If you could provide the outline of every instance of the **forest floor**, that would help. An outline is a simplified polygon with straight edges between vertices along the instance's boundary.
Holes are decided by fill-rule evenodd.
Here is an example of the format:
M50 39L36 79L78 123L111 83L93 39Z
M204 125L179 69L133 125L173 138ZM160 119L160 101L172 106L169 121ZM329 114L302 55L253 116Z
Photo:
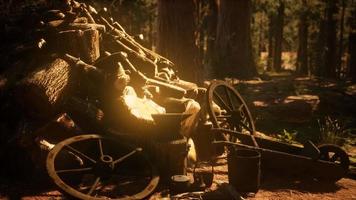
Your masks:
M277 136L281 139L286 141L295 140L301 143L307 140L319 141L322 136L324 141L331 140L333 142L343 144L353 162L356 157L355 129L356 123L356 85L341 83L313 78L299 78L287 75L280 74L271 76L271 80L265 81L260 80L239 82L236 86L238 90L248 103L252 113L255 118L257 130L268 135ZM312 180L298 179L298 177L290 177L279 175L270 175L262 173L261 186L259 192L254 196L246 198L253 200L286 200L291 199L296 200L301 199L305 200L324 199L324 200L339 199L356 200L356 181L355 176L342 179L333 184ZM44 185L42 181L30 181L7 184L1 181L0 186L0 199L25 199L32 200L36 199L40 200L45 199L64 199L64 196L58 191L54 185L48 183L48 179ZM219 165L214 168L214 185L211 187L217 189L219 184L228 182L227 171L227 160L223 158L218 160ZM325 132L337 131L337 137L329 138L321 135L320 126L327 127ZM325 125L325 116L333 120L334 124ZM283 172L288 174L288 168ZM341 139L345 137L349 140Z

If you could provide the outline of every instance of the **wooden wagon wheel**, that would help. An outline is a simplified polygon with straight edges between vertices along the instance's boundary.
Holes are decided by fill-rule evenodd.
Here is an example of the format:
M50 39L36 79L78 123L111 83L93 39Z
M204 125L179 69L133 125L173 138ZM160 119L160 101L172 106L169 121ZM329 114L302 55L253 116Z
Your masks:
M322 144L324 145L319 145L318 148L320 152L320 156L319 159L322 160L323 160L336 163L340 166L347 172L349 168L350 163L348 155L343 149L336 145L330 144Z
M142 199L148 196L156 187L159 181L159 177L156 170L143 153L140 147L134 147L126 142L117 140L110 138L92 134L93 135L82 135L69 138L57 144L49 153L46 164L48 173L58 187L62 190L75 198L95 200L110 199L128 200L129 199Z
M255 126L253 122L253 119L247 105L241 96L236 89L222 81L215 81L209 86L207 94L208 108L208 112L209 116L214 128L221 128L239 132L248 134L255 135ZM223 134L224 139L228 141L235 142L237 137L233 137L226 134ZM216 107L219 106L220 110ZM219 110L218 112L215 110Z

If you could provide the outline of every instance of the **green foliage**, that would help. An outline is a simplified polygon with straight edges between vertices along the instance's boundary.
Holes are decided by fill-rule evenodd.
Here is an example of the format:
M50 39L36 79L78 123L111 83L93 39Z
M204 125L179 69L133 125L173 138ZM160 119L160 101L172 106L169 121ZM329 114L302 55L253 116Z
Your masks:
M323 119L318 121L320 133L319 143L337 144L341 146L345 144L345 139L344 137L348 135L348 129L345 129L344 123L337 119L333 119L329 116L327 116Z
M291 143L295 142L297 134L297 132L296 131L290 132L289 133L286 129L282 129L284 130L279 134L277 135L277 139L278 139L282 142L287 143Z

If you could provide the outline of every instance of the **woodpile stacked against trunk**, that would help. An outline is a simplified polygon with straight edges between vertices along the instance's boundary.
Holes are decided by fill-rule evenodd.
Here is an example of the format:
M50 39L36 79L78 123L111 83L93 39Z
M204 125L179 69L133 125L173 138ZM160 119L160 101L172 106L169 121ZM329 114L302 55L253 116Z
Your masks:
M121 131L145 132L149 135L151 128L155 125L151 114L160 114L168 112L188 112L197 113L201 107L195 102L203 99L204 88L198 88L196 84L180 80L176 74L175 67L171 61L144 47L133 39L118 22L112 19L105 8L99 11L89 5L71 0L67 0L57 5L53 8L29 14L27 19L22 19L24 26L6 25L2 36L2 46L0 66L0 96L2 116L0 125L2 141L8 141L14 138L21 138L21 145L29 147L32 140L50 149L51 143L55 143L71 135L86 131L102 130L109 127ZM56 135L56 132L63 132L60 137L51 135L52 141L48 143L39 139L50 133ZM190 123L194 125L194 119L190 119ZM187 111L188 105L192 111Z

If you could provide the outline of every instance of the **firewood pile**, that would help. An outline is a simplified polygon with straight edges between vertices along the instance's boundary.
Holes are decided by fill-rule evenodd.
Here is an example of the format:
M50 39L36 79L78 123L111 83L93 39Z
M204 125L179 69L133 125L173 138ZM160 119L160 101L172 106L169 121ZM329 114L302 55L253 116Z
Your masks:
M130 36L120 24L112 18L106 8L98 10L87 4L69 0L57 4L50 9L44 9L22 16L20 23L11 22L4 25L2 35L0 70L0 98L2 115L0 125L2 148L6 148L7 143L14 141L29 151L33 160L44 159L37 156L37 149L31 147L40 145L42 149L49 150L57 143L68 137L82 133L91 132L98 132L109 129L118 132L139 133L148 138L157 131L157 123L152 116L168 113L179 113L189 115L186 126L179 131L187 137L193 131L206 89L199 87L194 83L181 80L177 75L177 68L171 61L144 47ZM166 126L166 130L172 128L163 121Z

